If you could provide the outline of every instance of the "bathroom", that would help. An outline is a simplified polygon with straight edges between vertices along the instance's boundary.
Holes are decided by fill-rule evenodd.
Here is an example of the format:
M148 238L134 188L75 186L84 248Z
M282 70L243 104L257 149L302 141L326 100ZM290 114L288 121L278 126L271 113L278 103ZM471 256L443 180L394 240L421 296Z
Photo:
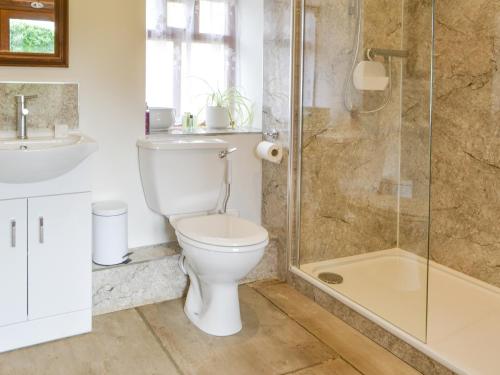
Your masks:
M493 0L452 1L446 0L50 0L44 1L0 0L0 254L0 374L9 374L493 374L500 374L500 140L497 79L499 1ZM32 20L51 23L55 41L51 53L16 53L11 40L13 20ZM220 91L235 89L226 93L239 110L212 125L207 103L218 101ZM119 242L120 261L99 262L98 253L110 256ZM106 231L100 222L116 223Z

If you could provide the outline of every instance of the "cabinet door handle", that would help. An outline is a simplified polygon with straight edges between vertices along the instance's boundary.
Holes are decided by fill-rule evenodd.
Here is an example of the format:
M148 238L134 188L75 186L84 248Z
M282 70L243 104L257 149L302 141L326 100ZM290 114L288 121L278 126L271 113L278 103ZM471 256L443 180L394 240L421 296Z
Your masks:
M43 217L39 217L39 243L42 244L44 243L44 219Z
M16 220L12 220L11 223L11 247L14 248L16 247Z

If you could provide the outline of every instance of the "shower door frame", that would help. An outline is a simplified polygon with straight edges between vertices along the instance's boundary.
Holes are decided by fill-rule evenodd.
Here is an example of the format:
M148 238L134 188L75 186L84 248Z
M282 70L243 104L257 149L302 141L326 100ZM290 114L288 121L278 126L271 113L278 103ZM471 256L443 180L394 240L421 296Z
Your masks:
M295 269L299 270L300 231L301 199L301 177L302 134L302 120L303 112L302 108L303 92L303 65L304 53L303 42L304 36L305 0L290 0L292 12L291 10L290 77L290 118L289 147L287 199L288 219L287 258L287 263L291 272ZM298 33L300 30L300 37Z
M288 271L329 295L397 337L411 345L430 357L439 362L443 360L422 341L339 292L300 269L300 242L301 216L301 187L302 169L301 160L302 156L303 100L303 78L304 44L305 0L291 0L291 10L290 79L290 120L288 174L287 196L288 220L287 226L288 232L286 255L287 259ZM435 27L435 0L432 0L432 32L430 75L429 138L430 145L429 166L429 185L432 178L430 169L432 144L432 113L434 81L434 49ZM428 241L430 236L430 200L429 198ZM428 242L428 262L430 257L430 247ZM427 270L427 299L428 295L428 265Z

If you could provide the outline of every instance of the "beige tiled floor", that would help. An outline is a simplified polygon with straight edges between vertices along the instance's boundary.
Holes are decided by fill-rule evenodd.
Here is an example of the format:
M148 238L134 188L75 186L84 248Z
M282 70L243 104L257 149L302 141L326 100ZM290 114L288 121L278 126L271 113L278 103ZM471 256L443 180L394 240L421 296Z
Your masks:
M224 339L207 335L191 325L183 313L181 299L95 317L94 332L90 334L28 348L0 355L0 375L38 374L43 375L104 374L108 375L187 374L287 374L304 375L417 374L417 372L285 284L270 282L241 287L240 296L244 329L238 334Z
M126 310L119 312L100 316L94 319L94 326L93 333L53 342L15 351L0 355L0 375L32 374L37 375L112 374L178 374L176 367L159 344L156 338L145 324L136 310Z

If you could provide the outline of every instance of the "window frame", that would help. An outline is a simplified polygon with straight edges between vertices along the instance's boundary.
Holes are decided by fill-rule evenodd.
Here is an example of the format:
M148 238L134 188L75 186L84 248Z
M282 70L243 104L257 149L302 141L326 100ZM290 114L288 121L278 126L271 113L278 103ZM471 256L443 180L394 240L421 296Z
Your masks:
M173 92L174 107L178 112L181 108L182 86L182 45L189 35L191 41L201 43L223 45L231 51L231 55L236 54L236 8L233 2L228 2L228 34L223 35L219 34L200 33L200 4L201 0L194 0L194 11L193 30L192 32L182 28L171 27L167 26L160 35L154 30L147 30L147 40L160 41L168 41L173 43L173 65L174 67ZM226 76L228 87L234 86L236 79L236 64L231 58L226 67ZM180 56L181 64L175 64L175 56Z

